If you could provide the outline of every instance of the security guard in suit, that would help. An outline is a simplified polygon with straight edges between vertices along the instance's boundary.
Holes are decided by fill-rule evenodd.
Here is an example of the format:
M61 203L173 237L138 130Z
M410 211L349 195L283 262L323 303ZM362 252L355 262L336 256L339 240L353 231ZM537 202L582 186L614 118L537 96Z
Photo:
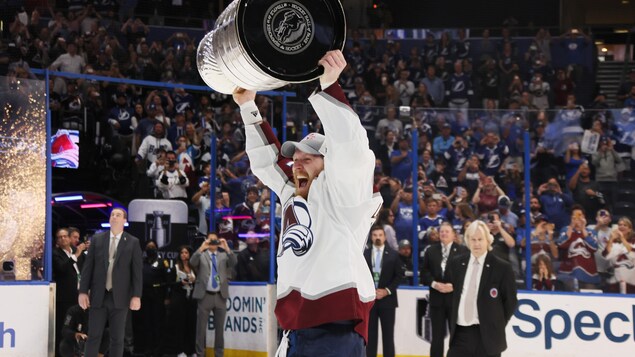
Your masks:
M456 234L451 224L447 222L443 222L439 229L439 234L440 242L430 245L425 249L421 271L421 275L423 284L429 287L429 312L432 328L432 335L430 351L430 357L443 357L444 339L450 318L452 303L452 286L445 273L449 260L459 255L469 253L468 248L455 242Z
M397 291L397 287L404 281L404 270L398 253L385 244L386 238L384 229L380 225L376 225L371 228L370 237L372 244L371 249L367 249L364 254L366 260L375 282L376 290L376 300L370 312L368 335L368 342L366 350L367 357L377 357L378 330L378 322L381 322L383 354L384 357L395 357L394 336L394 330L396 310L398 306Z
M153 241L147 241L145 249L145 258L143 262L143 288L142 307L138 312L133 315L133 323L135 339L135 351L139 351L144 352L146 356L159 356L163 346L165 326L166 305L167 305L169 283L175 280L172 270L168 261L159 257L156 243Z

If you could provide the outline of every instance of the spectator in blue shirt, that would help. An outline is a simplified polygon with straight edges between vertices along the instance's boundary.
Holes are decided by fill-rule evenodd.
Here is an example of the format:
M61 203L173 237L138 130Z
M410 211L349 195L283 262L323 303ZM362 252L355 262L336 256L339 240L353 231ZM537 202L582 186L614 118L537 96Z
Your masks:
M399 190L395 196L391 204L390 209L393 213L395 217L393 225L396 232L397 240L407 239L408 241L412 241L412 232L414 217L412 206L413 198L413 191L412 186L408 186L403 189ZM421 214L425 209L425 205L419 196L419 213Z
M434 138L433 143L433 150L435 158L439 158L443 156L446 151L451 147L454 142L455 138L451 134L451 125L447 122L442 125L441 131L441 135Z
M549 217L550 221L555 224L555 231L558 232L562 228L570 224L570 209L573 204L573 201L570 195L563 193L560 186L555 178L552 178L538 188L538 192L540 203L542 207L542 212Z
M404 184L411 181L412 165L412 159L411 155L412 151L410 148L409 139L406 137L401 137L398 142L398 150L393 150L390 157L391 165L391 175L400 180Z
M509 149L505 143L501 141L499 135L492 133L487 133L485 137L481 140L480 147L478 150L478 155L483 165L483 171L486 176L498 177L498 173L501 169L503 163L509 154Z
M436 106L442 106L445 96L445 86L443 82L440 78L436 76L436 68L432 63L427 67L426 76L421 81L427 88L428 93L432 98Z
M464 138L460 136L456 136L454 141L451 147L443 153L443 155L447 163L448 167L448 171L451 175L452 182L456 183L458 176L463 169L469 158L472 152L468 149L468 145Z

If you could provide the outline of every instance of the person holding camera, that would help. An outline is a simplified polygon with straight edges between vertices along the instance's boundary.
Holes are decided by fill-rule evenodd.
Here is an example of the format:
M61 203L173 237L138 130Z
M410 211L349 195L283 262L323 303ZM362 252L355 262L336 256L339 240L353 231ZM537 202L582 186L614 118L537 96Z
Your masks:
M498 186L493 177L489 176L485 176L480 180L480 184L478 188L475 192L472 198L472 204L476 205L478 209L478 213L481 215L494 211L498 208L498 198L505 195L502 189Z
M216 233L211 232L196 252L191 256L190 263L197 273L192 297L198 301L196 332L196 352L198 357L206 356L206 335L210 312L214 314L214 356L219 357L224 357L224 324L227 311L226 302L229 296L228 283L232 276L237 260L235 255L228 246L226 240L218 237Z
M186 175L179 166L177 160L177 154L173 151L169 151L166 155L167 162L166 165L156 181L156 186L167 194L163 198L172 199L187 201L187 194L186 189L189 184L189 180Z
M447 166L451 175L451 179L454 185L458 182L458 177L468 162L471 155L471 151L468 147L467 141L461 136L457 135L454 139L451 147L444 151L443 156L447 162Z
M413 193L413 186L407 186L404 188L399 190L395 196L390 206L390 209L395 216L393 225L396 232L397 239L405 239L412 240L412 225L414 217L412 206L412 202L415 195L419 203L419 216L426 212L426 207L424 201L418 193Z
M612 140L606 136L600 139L598 151L592 155L592 163L595 168L596 177L595 178L598 183L600 191L605 192L605 199L609 207L612 207L613 203L617 201L617 191L615 185L621 177L621 174L626 168L622 158L614 148L614 144Z
M558 248L555 242L554 233L554 224L549 222L547 217L541 214L535 217L535 226L531 233L530 243L531 259L532 264L536 263L538 256L545 255L551 261L557 261L559 257L559 253ZM526 242L523 237L520 244L523 248L526 247Z
M609 292L635 294L635 274L632 268L635 262L635 235L632 222L628 217L623 217L618 220L617 229L612 229L610 237L602 254L610 263L613 270L613 275L609 278L607 289Z
M583 208L578 205L573 208L571 214L570 223L567 227L563 228L557 242L558 248L565 252L561 255L561 263L559 269L559 273L573 283L572 289L576 291L578 287L586 289L597 289L601 281L597 271L597 267L594 254L598 248L598 244L591 231L587 230L587 222L585 217ZM578 283L576 287L576 279Z
M63 357L77 357L84 356L85 345L88 338L88 318L89 314L88 309L84 310L77 304L70 307L64 316L64 324L61 333L61 341L59 345L59 354ZM106 328L103 333L98 355L99 357L103 357L108 350L109 334Z
M492 212L487 215L487 225L494 239L491 245L492 253L504 261L510 262L510 251L515 245L516 241L508 232L504 226L499 213L495 212Z
M158 121L154 125L151 135L146 136L141 143L136 155L135 161L139 166L143 160L147 160L147 167L156 161L160 149L167 151L172 151L172 145L170 141L165 138L165 123Z
M556 178L550 178L547 182L540 185L537 192L539 197L540 204L542 208L542 212L548 216L551 222L555 224L555 231L558 232L570 223L570 219L569 212L574 202L569 194L563 193Z
M595 181L591 179L591 170L588 161L585 160L579 167L568 183L570 189L575 202L581 204L587 213L586 217L587 221L591 221L595 218L592 214L605 206L605 199L603 194L600 190L599 184Z
M55 325L56 337L56 344L59 345L62 328L64 323L63 319L68 309L77 303L78 291L78 282L80 278L80 274L85 257L83 253L86 249L86 244L82 243L76 247L72 245L67 228L59 228L56 233L56 246L52 253L53 280L56 282L56 321Z

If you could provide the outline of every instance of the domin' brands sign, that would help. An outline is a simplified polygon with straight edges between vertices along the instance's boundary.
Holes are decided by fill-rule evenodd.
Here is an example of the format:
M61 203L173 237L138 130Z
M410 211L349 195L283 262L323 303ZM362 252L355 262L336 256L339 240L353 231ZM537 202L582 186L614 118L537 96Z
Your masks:
M314 23L311 15L304 6L297 2L288 0L277 2L270 6L266 12L264 24L264 29L268 42L277 50L285 54L296 54L305 50L312 41L314 36Z

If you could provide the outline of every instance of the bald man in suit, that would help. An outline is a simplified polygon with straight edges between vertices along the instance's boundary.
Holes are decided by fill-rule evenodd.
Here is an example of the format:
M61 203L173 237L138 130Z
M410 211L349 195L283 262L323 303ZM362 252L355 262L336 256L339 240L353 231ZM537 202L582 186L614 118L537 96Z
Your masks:
M507 347L505 329L517 306L517 292L513 269L510 264L491 253L493 238L486 224L481 221L474 221L468 227L465 233L466 244L470 250L469 254L458 256L450 261L446 270L448 278L454 289L450 327L450 347L447 357L498 357Z
M109 357L119 357L123 356L125 327L128 310L139 310L141 305L142 285L142 254L140 245L137 238L123 231L127 218L127 212L121 208L114 208L110 215L110 231L95 235L92 239L82 270L78 300L79 304L84 310L90 307L89 316L89 335L86 345L85 357L97 357L102 335L107 322L109 326L110 340Z
M439 234L440 242L432 244L425 249L421 271L421 275L423 284L430 287L429 292L429 307L432 329L432 335L430 351L430 357L443 357L444 341L446 330L450 319L452 308L452 294L453 288L447 277L446 270L449 261L453 258L460 255L469 253L468 248L455 242L456 234L450 223L445 222L440 225Z

